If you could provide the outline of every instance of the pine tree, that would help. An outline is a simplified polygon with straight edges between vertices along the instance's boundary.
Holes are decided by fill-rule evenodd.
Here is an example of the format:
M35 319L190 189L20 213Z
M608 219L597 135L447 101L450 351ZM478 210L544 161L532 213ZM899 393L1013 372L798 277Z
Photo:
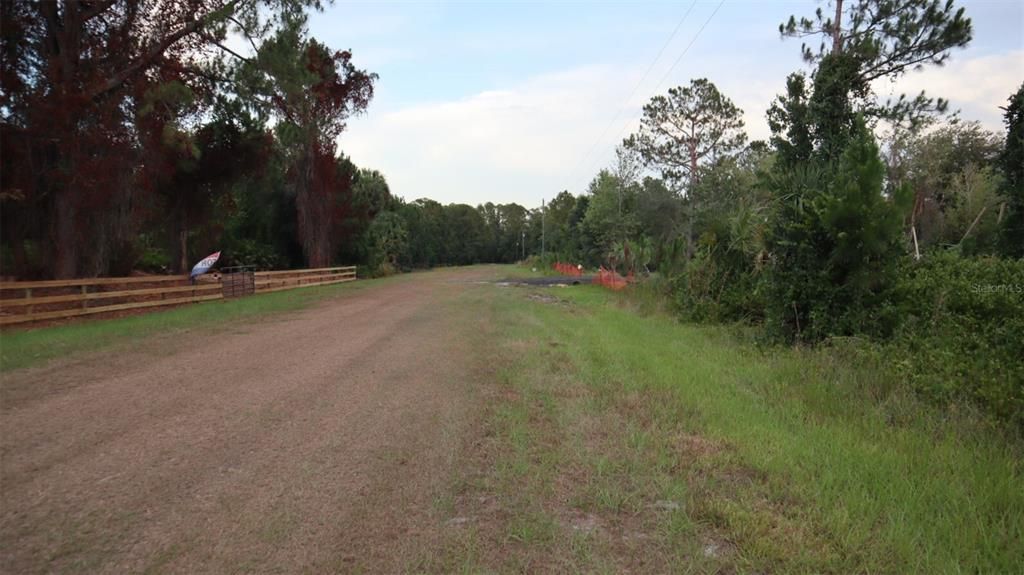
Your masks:
M1004 120L1007 130L1005 149L1000 160L1002 165L1004 175L1003 194L1007 203L1007 210L1001 234L1002 252L1007 256L1019 258L1024 257L1024 83L1011 98L1008 105L1005 109Z

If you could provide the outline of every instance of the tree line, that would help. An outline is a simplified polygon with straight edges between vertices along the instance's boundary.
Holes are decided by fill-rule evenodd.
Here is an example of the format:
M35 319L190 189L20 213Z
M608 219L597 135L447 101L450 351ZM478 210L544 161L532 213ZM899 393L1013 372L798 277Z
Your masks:
M644 108L641 128L618 148L616 164L598 174L581 196L563 192L542 209L511 205L442 205L428 199L406 202L392 194L382 173L355 166L336 145L349 117L367 111L377 76L355 66L351 52L333 50L307 34L307 14L320 6L315 0L192 0L156 4L144 0L18 1L3 3L2 123L2 273L23 278L124 274L136 269L179 272L211 250L222 249L226 262L273 267L321 266L339 262L408 267L514 260L543 251L592 265L675 270L710 257L762 263L770 252L767 214L786 193L782 188L806 184L782 179L834 171L849 141L887 121L893 127L884 143L881 208L909 200L900 213L917 253L933 246L954 246L965 253L1021 254L1020 175L1010 169L1021 152L973 122L940 123L934 116L946 103L923 95L882 103L872 94L871 81L897 77L913 67L944 62L951 49L968 44L972 29L962 10L934 0L885 0L846 6L838 0L834 17L792 18L779 28L784 35L827 38L816 51L804 45L804 58L816 66L812 74L794 73L767 115L773 134L770 142L747 142L740 110L706 78L655 96ZM1019 102L1006 113L1019 123ZM898 197L909 186L912 199Z

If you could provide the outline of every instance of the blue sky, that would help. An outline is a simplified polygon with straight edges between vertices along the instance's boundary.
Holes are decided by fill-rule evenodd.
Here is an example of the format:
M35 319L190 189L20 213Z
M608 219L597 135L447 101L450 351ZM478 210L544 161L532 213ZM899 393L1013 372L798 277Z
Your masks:
M517 202L531 208L565 188L579 194L599 168L609 165L615 145L637 125L641 106L653 95L698 77L708 77L743 110L751 139L769 135L763 114L791 71L802 69L799 40L780 40L776 27L791 14L810 15L821 2L758 2L743 0L629 3L619 2L337 2L311 17L310 32L333 48L353 50L355 64L380 75L374 100L365 115L352 119L338 144L358 165L382 170L395 193L409 200L427 196L445 203ZM975 39L967 49L955 52L947 67L907 75L898 85L878 85L880 93L924 90L948 98L966 119L977 119L990 129L1000 129L1000 106L1024 79L1024 3L1014 0L961 1L974 23Z

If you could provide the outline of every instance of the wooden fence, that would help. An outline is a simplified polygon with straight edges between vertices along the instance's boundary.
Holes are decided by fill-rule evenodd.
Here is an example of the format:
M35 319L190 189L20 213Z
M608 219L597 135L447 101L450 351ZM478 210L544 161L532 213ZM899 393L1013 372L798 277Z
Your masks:
M288 270L255 272L255 283L256 293L265 293L301 287L325 285L356 280L356 269L354 265L349 267L340 267L297 270Z
M77 317L86 315L192 303L220 299L232 294L218 276L206 278L193 286L187 276L144 276L133 277L17 282L0 282L0 325L5 325ZM291 270L255 272L255 293L263 293L303 287L325 285L356 280L355 266L304 270Z

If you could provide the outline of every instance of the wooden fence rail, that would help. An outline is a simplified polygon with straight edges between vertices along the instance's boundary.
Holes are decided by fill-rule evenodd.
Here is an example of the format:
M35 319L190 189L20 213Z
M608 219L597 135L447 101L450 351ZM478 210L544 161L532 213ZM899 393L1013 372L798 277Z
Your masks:
M0 282L0 326L6 325L75 317L103 313L184 304L222 299L226 292L219 276L193 285L187 276L144 276L134 277L16 282ZM255 292L262 293L347 282L356 280L355 266L316 269L255 272Z
M301 287L308 287L333 284L356 280L356 269L354 265L347 267L323 268L303 270L286 270L262 272L255 272L255 279L256 293L265 293Z

